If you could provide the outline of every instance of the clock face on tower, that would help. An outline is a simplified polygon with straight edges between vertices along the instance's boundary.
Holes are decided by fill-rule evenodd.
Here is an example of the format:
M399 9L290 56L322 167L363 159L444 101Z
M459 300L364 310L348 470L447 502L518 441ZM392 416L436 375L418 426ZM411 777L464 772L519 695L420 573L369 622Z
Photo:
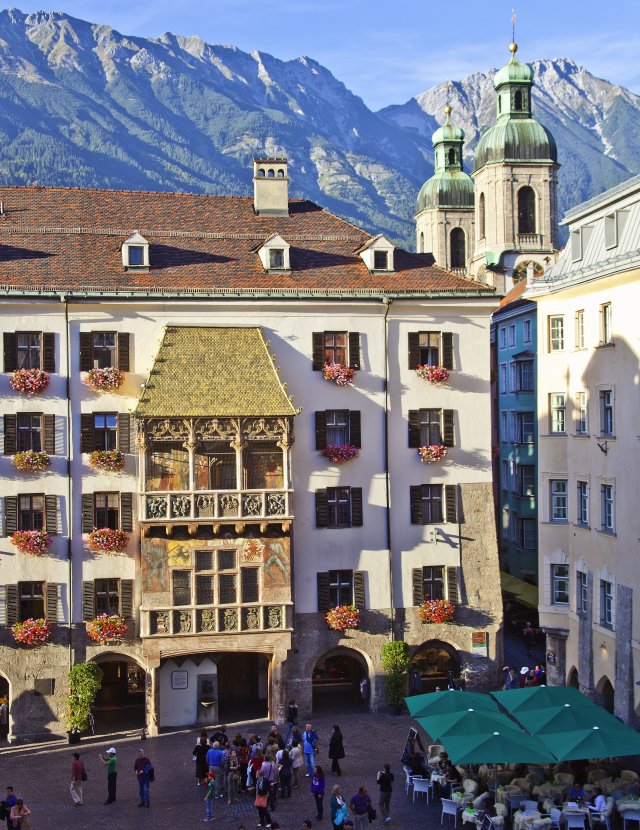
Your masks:
M515 268L512 275L513 284L516 285L527 277L527 271L530 264L533 268L533 272L534 278L540 277L544 272L544 266L535 260L523 260Z

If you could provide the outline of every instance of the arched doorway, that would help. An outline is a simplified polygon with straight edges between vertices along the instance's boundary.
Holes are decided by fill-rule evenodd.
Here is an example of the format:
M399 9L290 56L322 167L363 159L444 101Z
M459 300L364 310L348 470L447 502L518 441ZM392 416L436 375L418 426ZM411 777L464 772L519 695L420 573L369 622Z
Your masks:
M141 729L145 724L145 694L146 672L134 659L126 655L114 653L104 653L95 658L103 673L102 684L93 708L96 732L103 733L133 729Z
M7 742L9 731L10 694L10 689L8 680L4 676L0 674L0 743Z
M567 680L567 686L579 689L579 678L577 669L573 665L568 673Z
M360 708L368 708L369 702L368 690L364 699L361 693L361 682L368 678L368 669L365 659L357 651L341 647L332 650L321 657L315 663L312 674L312 685L313 709L314 713L325 710L333 711L336 706L354 705Z
M422 644L413 655L411 661L409 682L411 691L415 693L431 692L448 688L449 680L453 678L455 685L460 686L461 665L457 650L448 644L438 640L431 640Z
M450 235L450 259L452 268L464 268L466 259L465 242L465 235L463 229L458 227L452 229Z
M594 702L601 706L607 711L612 714L614 709L614 689L606 674L600 680L596 686L594 698Z
M223 723L266 718L269 714L269 672L270 656L265 654L246 652L238 653L223 653L216 656L218 692L218 707L219 721Z
M518 192L518 234L536 234L536 201L535 192L530 186L523 186Z

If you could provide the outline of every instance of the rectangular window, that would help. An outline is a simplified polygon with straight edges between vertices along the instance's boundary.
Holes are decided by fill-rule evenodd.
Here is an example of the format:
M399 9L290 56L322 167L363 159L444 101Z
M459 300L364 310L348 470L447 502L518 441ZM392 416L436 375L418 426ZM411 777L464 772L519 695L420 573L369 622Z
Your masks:
M442 443L441 416L441 410L437 409L420 409L419 414L420 442L420 446L425 446Z
M517 443L519 434L518 430L519 418L517 412L511 412L510 415L511 415L510 436L512 441Z
M17 360L17 369L30 369L41 368L41 342L42 340L40 332L16 332L16 338Z
M112 615L120 613L120 579L97 579L94 581L95 603L95 609L96 615L101 614L107 614Z
M119 529L119 493L94 493L94 524L96 528L109 528L115 530Z
M254 440L247 443L243 456L245 468L245 476L247 484L250 489L280 489L284 486L283 481L283 452L276 442Z
M535 496L536 479L535 466L533 465L518 465L518 491L519 495L532 497Z
M550 433L565 433L566 429L566 397L564 393L550 393L549 398L550 424Z
M569 567L566 565L551 565L551 592L552 604L557 605L569 605Z
M525 319L523 322L523 342L527 343L531 342L532 336L532 323L531 319Z
M348 365L347 357L348 337L348 332L323 332L324 342L324 363L336 363L344 366Z
M508 433L508 417L506 411L501 411L500 428L500 438L502 442L506 442L509 438Z
M351 527L351 500L349 487L335 487L333 488L327 488L327 527Z
M536 532L537 534L536 520L529 518L522 518L516 517L517 542L520 549L525 550L536 550Z
M601 608L600 621L602 625L609 627L613 627L613 585L610 581L600 580Z
M236 452L229 441L203 441L198 444L194 457L194 469L196 489L201 490L236 490L237 474L236 462L237 458ZM188 454L183 462L179 456L174 459L175 480L178 484L182 480L185 486L176 489L188 489Z
M601 419L600 429L601 435L606 436L613 435L614 429L613 390L601 390L599 395L600 401L600 421Z
M45 617L44 593L44 582L20 582L18 586L19 609L18 610L18 621L22 622L28 619L41 619Z
M617 238L617 218L615 213L605 216L604 222L605 224L605 248L610 249L616 247L618 243Z
M578 571L576 575L576 612L580 614L585 614L587 611L588 597L588 576L586 572Z
M613 343L612 326L612 308L611 303L607 303L600 306L600 325L601 329L600 334L600 339L601 345L609 345Z
M567 480L550 480L550 520L553 522L566 522L568 517L567 510Z
M584 310L578 310L575 314L575 349L585 349L585 315Z
M506 346L506 329L503 325L499 329L499 348L504 349Z
M128 265L132 267L139 267L144 265L144 247L140 245L130 245L127 246L128 258Z
M285 265L284 249L276 248L270 248L269 251L269 267L272 269L284 269Z
M549 351L559 351L564 350L564 316L556 315L549 317Z
M509 473L509 463L507 459L503 459L501 463L501 486L503 490L507 491L509 487L510 474Z
M388 251L376 250L374 252L374 270L388 270Z
M508 392L507 379L507 364L500 364L500 376L499 389L500 393L504 394Z
M349 423L348 410L326 410L326 441L327 445L338 446L349 443Z
M577 262L581 260L583 255L582 250L582 238L581 229L571 231L570 235L571 247L571 256L572 262Z
M515 392L517 389L517 367L516 363L512 362L509 366L510 386L510 392Z
M440 332L419 332L419 355L420 365L431 365L440 366Z
M258 568L253 567L251 568L241 568L240 574L241 578L241 603L257 603L259 600L259 572Z
M577 520L580 525L587 526L589 525L589 486L587 481L577 481Z
M510 324L508 328L508 342L510 347L515 346L516 342L516 328L515 324Z
M581 391L576 394L576 433L582 435L586 435L588 431L588 426L587 395L585 391Z
M115 450L117 446L117 415L114 413L96 413L94 416L94 444L96 450Z
M146 491L189 490L189 453L179 441L175 443L164 441L150 441L146 456Z
M422 524L439 523L443 521L442 485L421 485Z
M18 530L42 530L44 527L44 495L22 495L18 497Z
M191 604L191 571L186 571L174 570L172 573L172 584L173 606L185 606Z
M353 602L353 571L349 570L333 570L329 572L329 582L330 604L332 608L339 605L351 605Z
M517 391L522 392L531 392L534 388L534 366L533 361L520 361L516 364L517 368Z
M93 346L93 364L94 368L106 368L118 366L117 355L117 336L115 332L92 332Z
M17 415L18 451L25 451L32 450L36 452L42 451L42 417L40 414L26 413L20 413Z
M423 595L424 599L438 600L444 598L444 566L426 566L422 568L423 582Z
M614 514L614 490L612 485L604 484L601 487L601 512L602 514L601 529L606 532L613 532L615 519Z
M535 444L535 416L533 412L522 412L517 414L517 443L524 444Z

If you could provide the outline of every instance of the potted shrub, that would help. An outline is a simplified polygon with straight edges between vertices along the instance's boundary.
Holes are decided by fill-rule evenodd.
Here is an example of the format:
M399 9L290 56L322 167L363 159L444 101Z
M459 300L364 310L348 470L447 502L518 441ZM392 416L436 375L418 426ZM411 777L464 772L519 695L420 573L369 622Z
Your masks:
M335 463L344 463L359 455L359 449L354 445L346 444L344 445L328 445L325 449L321 451L321 455L322 455Z
M11 628L12 634L16 642L20 644L32 647L37 647L49 641L52 631L51 623L42 618L36 619L31 618L14 624Z
M384 644L381 650L382 667L385 673L385 694L387 701L393 708L394 714L400 714L407 691L408 670L410 659L409 647L405 641L394 641Z
M325 363L322 372L323 377L325 380L333 382L340 386L346 386L351 385L356 371L339 363L331 363Z
M125 458L123 454L120 450L94 450L89 455L89 464L94 469L105 472L120 472L124 468L125 462Z
M125 373L120 369L113 367L107 367L105 368L95 368L88 371L84 381L84 383L96 392L112 392L117 390L123 384L125 377Z
M89 638L100 644L104 644L112 642L119 642L128 634L127 622L119 615L109 615L105 613L91 620L87 621L86 628L87 634Z
M344 632L349 629L354 629L358 628L360 620L360 614L359 609L352 605L337 606L329 610L325 615L325 620L330 629Z
M26 473L37 473L44 472L48 467L50 463L50 456L45 452L30 450L18 452L12 456L12 462L14 466L18 471Z
M31 531L17 531L12 534L10 541L20 552L35 556L42 556L46 554L51 542L51 536L44 530L33 530Z
M455 605L444 599L434 600L425 598L419 607L419 613L423 623L448 623L453 620L455 611Z
M42 369L20 369L16 370L11 374L10 381L11 387L16 391L29 397L43 392L47 387L49 383L49 374Z
M447 456L448 452L447 446L443 444L435 444L421 447L418 449L418 453L421 459L424 463L433 463L441 461Z
M98 553L122 553L126 550L128 543L128 536L124 531L107 528L94 529L88 536L88 546L91 551Z
M68 735L70 744L79 742L81 733L89 727L89 716L97 694L100 689L102 680L102 671L96 663L92 662L74 664L69 673L69 688L67 706Z
M447 382L449 380L450 374L449 370L441 366L427 365L421 365L416 368L416 373L418 377L434 385L440 385Z

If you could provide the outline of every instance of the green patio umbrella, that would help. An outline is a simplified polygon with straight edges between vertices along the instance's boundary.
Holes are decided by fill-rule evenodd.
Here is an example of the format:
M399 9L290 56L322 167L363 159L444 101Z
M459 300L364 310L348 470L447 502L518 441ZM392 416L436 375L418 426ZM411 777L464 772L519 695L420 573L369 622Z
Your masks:
M414 717L428 716L453 713L467 710L471 708L479 710L498 712L498 707L495 701L487 694L468 692L457 690L445 690L445 691L422 694L405 698L409 713Z
M562 706L566 703L576 706L594 706L592 702L573 687L545 686L537 686L510 690L491 692L491 696L497 700L509 713L517 716L518 712Z
M490 734L496 731L507 733L512 732L519 735L524 734L520 726L505 715L499 712L483 711L470 709L451 714L417 718L417 723L436 741L442 742L444 738L448 737Z
M578 730L540 736L540 740L544 743L545 747L555 755L559 761L572 760L583 760L612 757L617 757L640 754L640 735L634 730L619 722L617 727L608 727L602 728L595 726L586 730Z
M588 706L565 703L563 706L546 709L539 709L514 712L513 715L517 720L530 734L542 736L547 735L561 734L565 732L580 730L586 730L596 726L602 729L610 728L615 729L621 725L619 721L603 709L593 703Z
M523 732L516 733L510 729L503 732L495 731L487 735L445 736L441 741L450 757L455 764L483 764L526 763L544 763L555 762L555 757L537 737L531 736Z

